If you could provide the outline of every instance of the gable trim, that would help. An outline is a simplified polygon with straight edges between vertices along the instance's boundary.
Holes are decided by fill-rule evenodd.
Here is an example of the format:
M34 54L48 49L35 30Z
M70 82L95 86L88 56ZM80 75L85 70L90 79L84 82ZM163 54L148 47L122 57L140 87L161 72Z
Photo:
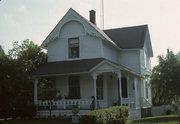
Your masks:
M98 64L91 69L90 69L89 73L90 71L90 73L96 70L97 68L106 63L111 65L113 67L118 70L120 69L120 70L122 69L118 66L106 60L104 60ZM110 72L110 71L109 70L109 72Z
M115 47L116 49L120 49L104 32L96 26L83 17L81 15L71 8L69 10L58 23L46 38L41 45L42 47L46 48L48 43L58 39L60 39L60 32L62 27L67 23L71 21L77 21L82 24L85 30L85 34L89 34L89 35L101 38L101 39Z

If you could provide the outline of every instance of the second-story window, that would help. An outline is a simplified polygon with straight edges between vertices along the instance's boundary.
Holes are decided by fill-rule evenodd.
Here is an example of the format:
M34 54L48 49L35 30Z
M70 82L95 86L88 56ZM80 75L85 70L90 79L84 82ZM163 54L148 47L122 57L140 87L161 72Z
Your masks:
M79 58L79 38L71 38L69 40L68 38L68 43L69 49L68 47L69 51L69 58Z
M147 66L147 58L145 50L144 52L144 63L145 69Z

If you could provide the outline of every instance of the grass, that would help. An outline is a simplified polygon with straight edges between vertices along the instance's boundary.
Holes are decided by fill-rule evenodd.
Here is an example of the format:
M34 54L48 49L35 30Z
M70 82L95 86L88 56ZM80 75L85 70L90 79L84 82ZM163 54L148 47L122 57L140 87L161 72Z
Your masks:
M180 120L177 115L165 115L161 116L159 116L144 118L138 120L130 121L126 124L180 124Z
M177 115L166 115L162 116L150 117L137 120L132 121L128 121L127 124L180 124L180 119L178 119ZM11 120L3 121L3 124L71 124L71 121L69 120L58 120L54 119L56 120L44 119L34 119L32 120Z
M43 119L34 119L32 120L13 120L3 121L3 124L71 124L71 121L67 120L57 120Z

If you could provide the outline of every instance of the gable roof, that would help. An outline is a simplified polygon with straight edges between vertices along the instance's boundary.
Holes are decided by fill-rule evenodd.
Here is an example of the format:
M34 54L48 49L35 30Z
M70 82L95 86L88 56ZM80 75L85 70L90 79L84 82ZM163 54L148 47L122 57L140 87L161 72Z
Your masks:
M91 35L94 36L99 37L104 40L111 44L112 45L117 48L120 48L105 34L107 33L105 33L95 25L82 16L73 9L71 7L68 11L58 23L55 27L46 38L41 45L42 47L46 47L46 45L50 42L59 38L59 36L60 30L63 25L69 21L76 20L76 21L80 21L81 23L86 25L85 28L86 28L86 32Z
M142 48L144 45L145 37L147 29L148 28L147 25L139 25L141 26L136 26L130 27L120 28L104 30L104 31L111 39L113 41L122 49L133 49Z
M74 10L72 8L72 10L76 13L83 19L92 27L101 35L103 39L108 41L112 43L112 44L116 46L116 43L115 43L110 39L106 33L94 24L82 16Z
M121 50L132 49L139 49L144 47L145 42L145 38L147 37L150 39L149 35L147 36L146 37L146 33L150 33L148 31L148 25L144 25L128 27L111 29L103 30L100 29L95 25L82 16L74 10L71 7L68 11L55 27L51 32L46 38L41 45L42 47L46 47L48 43L57 39L60 38L60 35L59 35L61 27L66 23L73 20L74 22L74 20L78 21L84 25L85 30L87 34L94 36L99 37L105 42L111 45L116 48ZM153 55L151 43L148 44L151 44L149 45L151 56L150 54L151 58Z

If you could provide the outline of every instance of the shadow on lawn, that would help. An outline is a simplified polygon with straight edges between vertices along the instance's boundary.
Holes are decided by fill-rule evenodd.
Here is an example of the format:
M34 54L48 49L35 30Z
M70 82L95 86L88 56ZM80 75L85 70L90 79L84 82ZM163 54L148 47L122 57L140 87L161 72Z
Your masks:
M140 123L145 122L149 122L153 123L158 122L165 122L172 121L176 121L180 120L178 117L157 117L155 118L151 117L153 118L149 117L151 118L146 118L139 120L135 120L131 122L136 123L142 122Z

